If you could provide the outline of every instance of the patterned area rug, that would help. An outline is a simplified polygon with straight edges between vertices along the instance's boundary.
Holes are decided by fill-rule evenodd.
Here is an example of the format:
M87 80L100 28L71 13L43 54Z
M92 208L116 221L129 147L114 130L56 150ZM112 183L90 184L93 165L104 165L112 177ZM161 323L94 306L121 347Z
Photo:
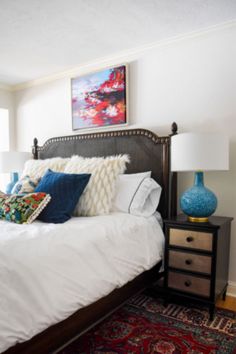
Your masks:
M200 307L188 307L172 304L164 307L161 300L151 298L143 295L139 295L131 300L107 319L59 353L62 354L126 354L143 354L147 353L164 354L175 354L179 353L188 354L215 354L236 353L236 312L218 309L216 311L215 317L213 321L209 321L208 309Z

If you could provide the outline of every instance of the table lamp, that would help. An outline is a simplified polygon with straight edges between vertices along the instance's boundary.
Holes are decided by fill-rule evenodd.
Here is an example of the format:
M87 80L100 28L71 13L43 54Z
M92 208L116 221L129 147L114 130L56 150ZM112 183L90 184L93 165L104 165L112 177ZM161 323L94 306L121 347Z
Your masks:
M183 212L188 216L188 220L192 222L208 222L208 217L215 212L217 205L217 199L214 193L209 189L204 186L204 180L203 171L224 170L229 170L229 141L227 137L223 135L216 134L183 133L171 137L171 171L195 171L194 185L183 193L180 199L180 206Z
M7 185L6 190L6 194L10 194L12 189L19 178L18 173L19 172L23 170L23 168L25 161L31 158L31 153L27 152L5 151L4 152L0 152L0 173L11 173L11 182Z

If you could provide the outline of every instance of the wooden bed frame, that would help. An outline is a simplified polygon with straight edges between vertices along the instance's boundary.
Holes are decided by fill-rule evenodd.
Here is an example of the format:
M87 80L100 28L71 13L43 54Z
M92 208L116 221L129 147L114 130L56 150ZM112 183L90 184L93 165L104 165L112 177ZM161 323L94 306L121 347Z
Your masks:
M88 134L84 134L53 138L48 140L42 147L38 146L38 142L35 137L32 152L35 159L44 159L58 156L67 157L77 154L88 157L95 156L103 156L126 153L130 155L131 162L128 166L127 173L136 173L151 170L152 176L162 187L162 195L158 210L164 218L176 215L177 181L177 177L176 173L170 173L170 137L177 133L177 126L175 122L172 125L172 131L169 136L159 137L155 134L145 129L133 129L117 131L111 131ZM143 290L150 285L160 277L159 269L162 263L159 263L151 269L143 273L122 287L115 290L107 296L88 306L79 310L64 321L54 325L27 341L16 345L8 349L4 354L44 354L55 353L57 349L76 338L110 314L132 296Z

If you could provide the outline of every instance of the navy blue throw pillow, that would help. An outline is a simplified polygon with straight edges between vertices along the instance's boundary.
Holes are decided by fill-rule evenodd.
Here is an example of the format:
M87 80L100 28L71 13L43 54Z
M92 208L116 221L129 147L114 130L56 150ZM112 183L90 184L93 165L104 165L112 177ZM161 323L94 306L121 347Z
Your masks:
M73 212L78 201L90 179L91 174L70 174L64 173L54 172L49 169L42 178L35 190L35 192L44 192L51 195L51 200L44 210L40 214L38 218L39 220L50 223L63 223L70 219Z

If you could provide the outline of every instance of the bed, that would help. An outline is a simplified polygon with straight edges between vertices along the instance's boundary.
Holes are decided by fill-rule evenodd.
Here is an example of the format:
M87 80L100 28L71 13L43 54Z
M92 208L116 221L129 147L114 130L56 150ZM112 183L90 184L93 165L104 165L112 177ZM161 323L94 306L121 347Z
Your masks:
M15 252L19 270L23 268L25 272L25 288L31 289L28 298L20 301L12 289L12 297L15 301L12 311L13 316L9 316L8 326L15 329L8 337L18 338L20 333L22 342L10 347L3 353L42 354L53 353L61 346L81 334L113 311L131 296L141 291L159 278L162 254L163 236L159 223L155 216L145 218L119 213L113 213L105 216L84 218L73 218L62 226L41 223L37 221L30 225L24 225L17 228L2 221L0 225L7 245L9 254L14 255ZM160 137L146 129L131 129L119 131L68 136L49 139L42 147L38 146L37 139L34 140L33 155L35 159L44 159L57 156L64 157L69 157L76 154L88 157L121 154L130 154L131 161L127 169L127 173L134 173L152 170L152 176L162 187L162 194L158 209L163 218L176 213L176 174L171 175L169 171L170 151L170 136ZM35 261L43 248L43 267L32 273L32 269L26 269L31 257ZM77 273L84 274L90 268L90 276L86 276L83 283L76 280ZM51 293L45 295L42 289L46 289L49 283L52 287ZM24 329L24 325L33 326L30 335ZM38 283L41 287L40 294L38 288L33 292L31 287ZM8 237L8 230L14 227L14 237ZM97 230L95 239L89 239L93 229ZM42 313L49 315L50 320L45 326L45 318ZM177 133L177 125L172 124L172 134ZM100 258L95 255L94 249L99 250ZM80 245L76 236L79 229L80 236ZM126 255L128 249L133 249L132 254ZM17 278L12 277L12 285L16 283ZM7 349L11 344L12 338L9 343L4 344ZM0 329L2 320L6 324L5 318L0 318ZM35 322L37 316L39 324L35 327ZM97 268L93 263L96 256ZM20 306L26 311L19 312ZM52 262L54 271L50 273ZM10 299L6 306L10 309ZM53 306L57 307L57 312L54 312ZM59 278L54 270L58 269ZM68 267L64 267L69 259ZM3 298L0 303L8 300ZM64 303L67 298L66 309ZM3 263L5 258L1 257ZM82 263L83 255L85 259Z

